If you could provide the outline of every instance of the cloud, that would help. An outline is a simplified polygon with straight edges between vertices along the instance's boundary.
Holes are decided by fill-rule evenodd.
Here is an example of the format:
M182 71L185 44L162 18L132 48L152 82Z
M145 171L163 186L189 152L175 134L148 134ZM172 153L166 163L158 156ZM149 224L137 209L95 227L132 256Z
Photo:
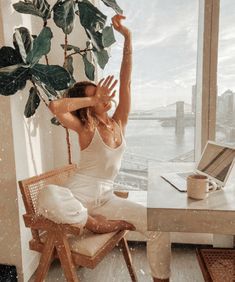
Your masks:
M196 84L197 51L198 13L198 0L193 1L183 0L165 0L133 1L119 0L119 4L124 10L127 17L126 22L132 31L134 52L133 59L133 77L132 82L133 102L134 108L145 108L150 107L156 103L162 105L173 102L179 99L191 102L192 85ZM234 62L235 60L235 29L234 18L230 12L234 6L234 0L227 0L230 4L222 8L219 39L220 41L218 63L218 88L235 88L234 78L235 70ZM112 51L112 60L113 66L109 68L110 72L119 73L123 46L123 38L117 35L117 43Z
M235 39L235 27L231 26L228 27L230 28L226 28L226 29L221 31L220 34L220 40L224 41L229 40Z

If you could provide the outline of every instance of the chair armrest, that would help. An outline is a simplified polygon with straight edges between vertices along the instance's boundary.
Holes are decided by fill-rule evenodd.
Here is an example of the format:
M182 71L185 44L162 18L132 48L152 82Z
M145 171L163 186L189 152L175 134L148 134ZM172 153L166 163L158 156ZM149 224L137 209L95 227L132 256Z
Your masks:
M129 192L127 191L116 191L116 189L113 193L117 196L123 198L128 198L129 194Z
M35 215L24 214L23 216L25 224L25 226L34 229L38 229L50 231L52 230L57 231L62 231L68 234L80 235L81 229L81 227L77 224L59 224L52 221L40 215L39 216Z

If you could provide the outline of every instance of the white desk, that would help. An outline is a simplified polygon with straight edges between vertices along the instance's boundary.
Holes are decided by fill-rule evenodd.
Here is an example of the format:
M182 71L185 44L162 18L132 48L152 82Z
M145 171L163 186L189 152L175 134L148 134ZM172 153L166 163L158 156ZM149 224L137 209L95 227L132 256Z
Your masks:
M214 246L221 247L233 247L233 235L235 235L235 192L234 177L230 176L228 183L224 189L219 191L211 192L208 198L201 200L195 200L187 198L187 193L180 192L174 188L160 177L161 173L176 171L189 171L193 168L194 164L190 163L161 163L149 162L149 180L147 200L148 229L166 232L182 232L205 233L222 234L220 235L214 235Z

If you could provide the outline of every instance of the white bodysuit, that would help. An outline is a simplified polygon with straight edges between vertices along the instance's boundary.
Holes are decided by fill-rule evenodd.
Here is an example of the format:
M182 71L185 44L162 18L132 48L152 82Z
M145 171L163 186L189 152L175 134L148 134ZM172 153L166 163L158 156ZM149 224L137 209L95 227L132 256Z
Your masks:
M80 151L80 161L78 165L78 169L76 174L71 177L64 185L69 188L75 197L81 201L84 206L90 209L101 205L112 195L113 191L113 186L114 180L118 173L121 166L121 161L126 145L125 140L121 132L121 144L116 148L112 148L105 144L97 128L96 127L92 140L88 146L88 147Z
M81 151L81 155L77 173L71 177L65 185L70 189L75 198L77 198L87 209L90 215L100 214L104 216L108 219L117 220L124 220L131 223L135 226L136 230L146 236L147 240L147 255L151 270L152 276L161 279L165 279L170 277L171 246L170 237L170 233L147 231L147 209L142 205L120 198L113 194L113 182L119 171L122 157L126 144L124 137L121 132L122 142L117 148L112 148L105 144L97 128L96 129L91 142L88 147Z

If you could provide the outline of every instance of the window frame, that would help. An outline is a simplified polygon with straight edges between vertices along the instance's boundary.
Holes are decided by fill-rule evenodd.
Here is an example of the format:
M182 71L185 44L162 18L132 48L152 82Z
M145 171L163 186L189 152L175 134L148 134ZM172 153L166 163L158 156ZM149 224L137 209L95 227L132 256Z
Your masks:
M218 50L219 22L220 0L199 0L199 10L198 33L198 50L196 84L196 92L197 96L196 111L195 141L195 157L196 163L199 159L204 147L209 139L210 140L215 141L216 127L216 112L217 90L217 72Z
M196 106L195 129L195 144L194 148L195 156L195 162L199 161L202 152L208 140L215 141L216 133L216 119L217 85L217 73L218 51L220 4L220 0L199 0L198 29L197 54L196 81ZM103 74L103 70L98 70L96 78L100 78ZM94 3L98 5L97 0L93 0Z

